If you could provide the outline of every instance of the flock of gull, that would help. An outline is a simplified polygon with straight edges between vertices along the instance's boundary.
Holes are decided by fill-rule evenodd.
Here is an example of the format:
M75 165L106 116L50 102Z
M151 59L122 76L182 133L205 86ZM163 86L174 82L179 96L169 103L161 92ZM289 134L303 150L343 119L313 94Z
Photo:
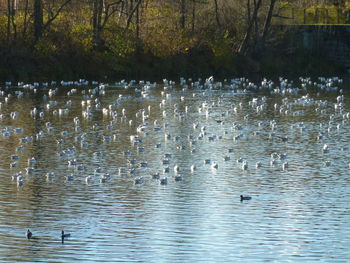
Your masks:
M96 183L106 184L115 177L125 175L134 185L142 185L149 181L157 182L161 185L166 185L170 182L182 181L185 174L194 173L199 166L209 166L213 169L220 169L220 162L235 162L238 168L244 171L279 165L283 171L289 169L288 153L278 152L271 153L269 163L257 161L252 164L246 155L233 160L232 154L237 146L228 147L216 161L201 155L202 162L197 162L184 167L173 162L174 152L165 152L160 150L167 141L174 142L176 153L187 152L195 157L198 144L212 143L225 137L233 141L238 142L247 136L259 136L261 129L252 131L244 128L250 121L255 122L254 117L263 114L270 110L277 116L287 116L302 117L311 106L315 113L325 118L320 124L316 140L320 142L320 151L324 153L332 151L327 141L333 130L340 130L350 122L350 112L346 111L344 91L338 87L343 82L339 77L327 78L319 77L316 82L308 78L300 78L298 83L281 78L275 81L264 79L256 84L245 78L240 78L219 82L211 78L196 81L182 78L177 82L164 79L162 83L127 81L123 80L114 84L108 84L81 80L72 82L19 84L7 83L0 90L0 105L1 141L15 140L15 150L9 154L9 178L21 189L34 175L39 176L49 183L63 177L66 182L80 181L87 184ZM27 148L32 148L35 143L45 140L54 143L57 150L54 157L60 165L66 166L66 174L53 170L43 173L37 156L32 156L23 161ZM116 144L124 162L119 168L111 171L98 162L110 152L91 143L94 139L101 144ZM268 139L277 140L281 143L287 143L291 139L278 129L279 123L272 117L270 121L257 122L257 127L263 127L268 130ZM27 98L29 96L38 98L38 106L31 108L29 112L21 112L8 109L14 101ZM196 121L191 123L190 132L187 136L170 133L169 120L176 119L179 126L188 126L188 114ZM145 170L151 164L140 159L150 151L146 147L152 147L153 151L159 149L159 162L148 175ZM27 119L44 123L43 128L30 134L20 124ZM223 107L226 94L248 94L247 99L233 103L227 108ZM194 114L213 121L216 133L208 132L207 124ZM317 99L321 92L335 93L334 101ZM162 138L150 146L143 143L148 138L157 136ZM79 160L79 153L92 151L91 159ZM55 119L65 120L64 129L54 126ZM293 128L300 130L306 129L304 122L298 122ZM280 97L280 103L271 104L270 96ZM212 100L212 93L224 91L222 95ZM127 145L117 143L126 138L131 142ZM244 118L233 121L231 117L239 114ZM132 107L137 107L133 116L128 111ZM252 197L240 195L241 202ZM331 161L325 160L323 166L331 166ZM157 90L158 97L151 95ZM202 101L193 101L200 96ZM104 120L97 124L95 119Z

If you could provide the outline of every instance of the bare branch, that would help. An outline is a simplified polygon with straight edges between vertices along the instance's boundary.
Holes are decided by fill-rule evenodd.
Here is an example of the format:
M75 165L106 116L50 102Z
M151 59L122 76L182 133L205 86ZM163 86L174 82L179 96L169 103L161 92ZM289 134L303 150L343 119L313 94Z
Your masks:
M66 0L58 9L54 15L45 23L43 27L43 31L45 31L57 17L65 6L69 4L72 0Z

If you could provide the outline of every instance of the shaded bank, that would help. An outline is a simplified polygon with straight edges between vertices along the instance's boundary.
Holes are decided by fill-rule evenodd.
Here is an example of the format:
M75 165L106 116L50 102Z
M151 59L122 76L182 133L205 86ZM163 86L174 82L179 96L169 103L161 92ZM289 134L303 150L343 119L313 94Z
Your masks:
M246 56L232 55L229 61L223 63L217 62L218 58L213 55L209 49L205 50L194 50L187 54L176 55L169 57L155 57L153 54L143 53L138 56L131 56L119 64L114 64L112 58L102 54L85 54L65 52L49 59L40 56L21 54L17 54L0 62L0 69L1 81L44 81L66 79L76 79L81 78L101 80L108 79L112 80L124 78L131 79L149 79L156 80L164 78L192 77L194 78L213 75L219 78L224 78L236 75L261 74L268 76L277 74L282 75L335 75L342 74L346 70L343 66L336 63L326 57L318 56L303 49L298 49L290 53L284 53L277 49L270 49L262 56L257 57L253 56Z
M343 32L348 32L349 28L311 27L276 27L272 32L269 42L261 49L253 51L245 55L235 53L225 38L220 39L215 42L215 46L211 43L195 45L185 52L169 55L157 55L148 48L146 43L139 44L136 49L119 56L111 50L107 49L100 51L88 49L73 37L53 35L43 43L38 42L34 48L20 43L12 46L0 46L0 81L7 81L12 80L37 81L84 78L102 80L107 78L111 80L123 78L134 79L161 79L165 76L173 78L184 77L200 77L212 75L222 78L238 75L245 75L255 73L268 75L328 75L341 74L350 68L348 64L350 53L345 50L350 47Z

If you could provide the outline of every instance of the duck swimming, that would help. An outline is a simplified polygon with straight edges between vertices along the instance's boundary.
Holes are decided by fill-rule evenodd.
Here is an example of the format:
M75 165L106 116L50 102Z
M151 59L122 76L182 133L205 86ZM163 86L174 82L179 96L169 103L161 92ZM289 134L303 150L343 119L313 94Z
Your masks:
M69 237L72 235L68 234L65 234L63 229L61 232L61 237L62 243L64 243L64 239Z
M167 185L168 181L166 177L160 179L160 184L163 185Z
M27 239L31 239L32 237L32 233L28 228L26 234Z
M247 200L251 200L252 198L253 197L240 195L240 201Z

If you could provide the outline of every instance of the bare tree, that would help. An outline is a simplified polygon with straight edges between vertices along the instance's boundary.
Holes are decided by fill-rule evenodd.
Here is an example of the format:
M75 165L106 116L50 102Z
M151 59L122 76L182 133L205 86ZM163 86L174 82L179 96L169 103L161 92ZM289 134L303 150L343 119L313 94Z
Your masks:
M128 15L126 24L124 32L126 32L128 30L134 16L136 12L140 6L142 2L142 0L137 0L136 5L133 5L133 1L131 1L129 13Z
M271 25L272 17L275 5L277 0L270 0L269 8L268 11L265 22L262 35L262 43L264 44L268 35L269 30Z
M22 37L24 38L26 35L27 28L28 24L28 14L29 4L29 0L25 0L24 14L23 23Z
M43 4L43 0L34 0L33 19L34 17L34 34L35 42L41 37L44 32L44 31L48 29L52 23L58 16L62 11L64 7L68 5L72 0L66 0L62 3L61 3L55 11L53 7L49 7L49 12L47 21L44 24L44 15Z
M192 0L192 14L191 27L192 35L194 32L195 28L196 12L196 0Z
M17 26L15 22L15 15L16 11L15 0L11 0L11 21L14 33L13 32L13 37L14 41L16 41L17 35Z
M218 1L216 0L214 0L215 12L215 16L217 24L219 28L221 27L221 23L220 21L219 14Z
M249 24L251 20L251 4L250 0L247 0L247 5L246 3L247 9L247 24L249 27Z
M184 0L179 0L181 1L180 4L181 7L180 10L181 17L180 22L181 28L184 29L186 24L186 1Z
M49 17L43 26L43 31L48 29L52 23L58 16L60 14L64 7L68 5L72 0L65 0L57 9L56 11L51 8L50 9L50 15Z
M94 0L93 3L93 16L92 20L93 34L93 43L94 49L98 50L101 48L102 44L102 40L101 36L102 30L102 14L103 10L104 0Z
M34 6L33 10L34 12L33 16L34 20L34 34L35 40L37 40L41 37L43 30L43 5L42 0L34 0Z
M10 41L11 31L11 0L7 0L7 43L8 45Z
M254 10L247 28L246 31L245 35L237 52L242 54L245 53L248 47L248 43L250 39L253 28L257 20L258 16L258 12L261 6L262 0L258 0L258 1L254 7ZM250 0L246 0L248 1Z

